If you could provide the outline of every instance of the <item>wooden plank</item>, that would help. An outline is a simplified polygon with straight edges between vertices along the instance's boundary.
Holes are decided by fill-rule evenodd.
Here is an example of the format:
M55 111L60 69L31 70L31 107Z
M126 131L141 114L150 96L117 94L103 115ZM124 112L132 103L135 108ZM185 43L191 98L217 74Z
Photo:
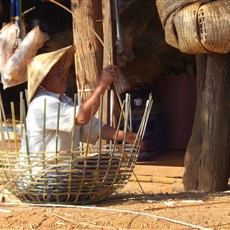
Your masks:
M148 175L136 175L137 177L137 179L136 178L133 174L130 179L130 181L138 182L137 181L138 178L139 183L140 182L155 183L173 184L176 183L182 183L182 178L173 178L156 176Z

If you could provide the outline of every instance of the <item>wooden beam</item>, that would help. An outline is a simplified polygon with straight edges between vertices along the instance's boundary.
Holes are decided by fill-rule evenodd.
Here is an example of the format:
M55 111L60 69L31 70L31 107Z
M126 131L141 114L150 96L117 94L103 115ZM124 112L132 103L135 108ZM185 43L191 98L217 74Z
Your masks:
M103 49L102 45L97 37L103 40L102 16L101 7L101 1L72 0L71 4L72 8L73 16L73 30L74 44L76 49L75 56L75 64L76 70L78 91L82 92L82 97L83 101L91 96L92 92L97 84L100 76L103 63Z

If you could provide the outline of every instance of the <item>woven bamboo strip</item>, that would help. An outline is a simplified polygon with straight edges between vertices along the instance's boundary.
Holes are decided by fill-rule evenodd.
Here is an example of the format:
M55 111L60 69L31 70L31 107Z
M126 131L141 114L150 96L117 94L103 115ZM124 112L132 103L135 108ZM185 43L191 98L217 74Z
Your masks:
M6 118L5 111L3 105L2 97L0 93L0 102L1 112L3 119L4 125L6 130L8 142L9 148L12 149L10 138L8 127L7 119ZM5 134L4 136L4 141L5 139Z
M198 17L198 23L200 30L200 37L202 45L208 50L219 53L226 53L230 51L230 41L229 43L230 37L230 1L222 0L217 1L211 2L201 6L199 10Z
M197 15L199 10L200 4L199 2L198 2L183 8L179 11L177 13L174 17L173 20L178 39L179 48L181 52L185 52L191 54L202 53L206 53L207 51L202 45L200 41L199 29L197 26Z
M230 1L228 0L209 1L195 0L184 1L162 0L157 0L157 6L160 18L165 31L165 38L167 43L185 53L194 54L213 52L220 53L228 53L230 50L229 37L230 39L230 19L229 15L230 11Z
M114 180L114 176L117 172L117 167L113 166L112 165L112 164L117 163L120 158L118 157L120 156L115 156L111 158L109 158L109 156L102 155L100 160L102 165L105 164L105 166L100 168L99 172L100 172L103 176L106 171L109 179L110 178L111 184ZM127 170L127 163L123 162L119 170L119 175L116 179L116 183L120 183L119 184L115 184L110 188L113 189L124 185L125 181L123 181L123 179L126 178L126 182L130 175L132 171L133 170ZM86 176L82 178L83 177L73 180L74 179L71 180L77 182L81 181L86 182L88 187L89 185L91 191L96 194L98 192L96 192L101 186L97 181L93 181L99 179L96 177L90 177L86 175ZM39 183L34 180L32 181L34 182L28 181L26 182L27 186L26 185L27 189L23 188L24 193L30 194L30 198L34 196L38 197L38 193L36 196L37 189L32 189L30 193L28 189L29 187L30 189L32 185L35 185ZM89 164L94 161L98 159L98 156L89 156L87 157L82 157L82 162L84 162L85 163L81 166L86 170L87 173L87 167L90 171L90 166L88 166L85 162ZM51 160L50 162L49 160L44 163L48 164L45 171L50 173ZM7 173L15 174L16 176L19 171L18 170L10 171L6 169L3 171L7 171ZM80 195L85 194L85 196L88 192L86 190L85 186L82 186L83 192L81 191ZM25 184L25 178L27 177L19 177L16 183L18 183L23 180ZM57 194L56 193L57 197L62 194L66 194L66 192L62 193L58 193L58 190L55 190ZM110 159L111 164L109 168L110 168L108 173L108 159ZM126 172L126 176L119 182L120 179L122 178L122 173ZM22 195L23 193L22 191L14 191L14 193L17 192L17 194ZM135 159L134 157L133 162L132 168L135 164ZM103 194L102 198L103 197L109 194ZM54 165L56 165L56 161L53 161ZM37 202L37 198L33 200ZM61 166L60 162L59 161L59 166ZM108 190L108 188L110 187L106 186ZM15 153L12 155L16 155ZM91 187L90 186L93 186L93 188ZM78 159L80 158L79 156ZM73 172L74 174L74 169ZM45 178L43 181L44 182ZM101 180L104 181L106 180ZM75 193L76 195L76 190Z
M200 2L200 0L157 0L156 3L158 10L159 14L163 27L165 27L166 22L168 19L168 18L172 13L177 12L181 9L182 9L187 6L192 4L193 3Z

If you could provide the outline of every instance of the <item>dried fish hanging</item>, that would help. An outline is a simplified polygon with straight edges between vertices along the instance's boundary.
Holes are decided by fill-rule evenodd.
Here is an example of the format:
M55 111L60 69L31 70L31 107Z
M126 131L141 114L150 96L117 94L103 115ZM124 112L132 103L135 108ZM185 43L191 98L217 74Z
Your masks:
M0 34L0 63L1 81L3 84L4 89L23 83L27 81L27 65L30 60L36 55L37 51L45 42L48 38L48 35L40 30L38 26L35 26L26 36L22 17L27 12L21 13L21 0L11 0L11 14L12 22L8 23L1 29Z
M1 72L9 59L13 54L15 50L20 42L20 36L22 39L22 32L20 32L20 25L22 30L21 21L19 20L20 10L21 8L19 2L14 0L11 0L10 5L10 13L12 21L3 26L3 27L0 32L0 51L1 49L0 56L0 70ZM17 6L17 11L16 8L16 4Z

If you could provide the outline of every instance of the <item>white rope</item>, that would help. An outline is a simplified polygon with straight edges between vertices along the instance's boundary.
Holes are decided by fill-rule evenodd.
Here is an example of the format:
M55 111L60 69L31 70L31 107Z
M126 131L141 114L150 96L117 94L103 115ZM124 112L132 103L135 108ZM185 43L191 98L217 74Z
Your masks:
M49 207L54 207L71 208L90 209L94 209L98 210L109 211L125 213L133 214L137 215L141 215L164 220L178 224L179 224L193 228L197 229L206 230L212 230L209 228L204 227L196 225L195 225L181 221L179 221L169 218L161 216L149 214L150 213L141 212L126 210L116 209L100 207L92 206L88 206L70 205L52 204L41 204L15 203L5 203L5 205L21 205L30 206Z

